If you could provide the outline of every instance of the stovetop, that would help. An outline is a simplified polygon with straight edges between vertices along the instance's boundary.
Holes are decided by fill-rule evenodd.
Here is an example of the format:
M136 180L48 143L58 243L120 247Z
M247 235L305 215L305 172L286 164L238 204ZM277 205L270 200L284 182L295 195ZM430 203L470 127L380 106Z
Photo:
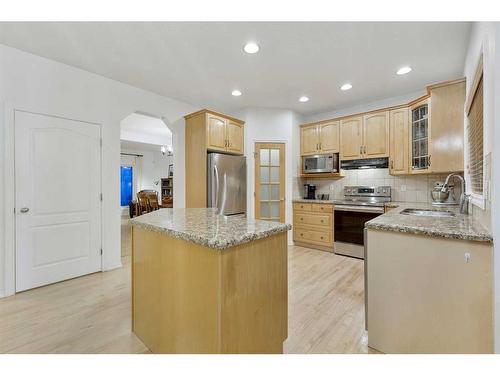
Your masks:
M384 204L391 201L390 197L388 200L384 199L385 200L375 200L353 199L345 199L333 200L334 205L346 205L365 206L382 207L385 205Z

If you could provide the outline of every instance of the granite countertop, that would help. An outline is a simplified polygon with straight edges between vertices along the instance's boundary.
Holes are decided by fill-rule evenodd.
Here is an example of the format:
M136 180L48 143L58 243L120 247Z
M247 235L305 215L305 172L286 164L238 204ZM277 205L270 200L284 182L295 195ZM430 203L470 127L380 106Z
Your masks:
M457 206L438 207L425 203L404 203L392 202L385 205L394 209L369 221L365 225L366 228L379 230L391 231L414 234L420 234L454 239L487 242L493 242L492 234L485 229L472 215L468 215L460 214ZM457 216L451 217L430 217L399 214L405 208L413 208L452 211Z
M335 201L333 200L329 200L311 199L297 198L292 200L293 203L307 203L326 204L334 204Z
M290 230L292 225L269 221L249 219L242 216L232 216L226 217L217 215L215 208L195 208L179 209L165 208L129 220L133 226L166 234L170 236L188 241L211 248L221 250Z

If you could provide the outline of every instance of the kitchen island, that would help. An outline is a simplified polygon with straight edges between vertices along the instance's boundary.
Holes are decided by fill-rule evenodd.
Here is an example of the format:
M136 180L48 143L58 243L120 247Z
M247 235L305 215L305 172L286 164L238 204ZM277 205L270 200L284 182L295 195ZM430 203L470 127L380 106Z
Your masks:
M163 209L132 219L132 301L133 331L153 353L282 353L284 341L287 337L288 314L287 307L287 235L290 225L241 217L225 217L217 215L214 208L189 208L185 209Z
M461 214L456 207L435 207L428 204L393 204L390 211L366 223L366 244L365 273L366 281L368 345L372 348L387 353L493 353L493 348L493 253L491 233L479 223L474 216ZM432 210L428 215L436 215L443 211L450 216L434 216L408 215L406 209Z

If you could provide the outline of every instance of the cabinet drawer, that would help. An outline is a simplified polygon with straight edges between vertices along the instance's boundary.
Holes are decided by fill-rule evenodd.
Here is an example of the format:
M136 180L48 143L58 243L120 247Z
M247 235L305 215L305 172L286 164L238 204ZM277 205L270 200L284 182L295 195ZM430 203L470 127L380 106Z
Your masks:
M312 211L312 204L310 203L294 203L293 205L293 209L295 210L304 211Z
M298 227L294 227L294 240L297 241L308 242L312 242L321 244L326 245L330 245L332 242L332 235L331 231L315 231L304 228Z
M329 213L333 212L333 205L331 204L312 204L312 211L315 212L322 212Z
M295 225L299 225L303 224L308 225L331 227L332 221L332 214L322 214L318 213L310 214L300 212L296 212L294 216L294 221Z

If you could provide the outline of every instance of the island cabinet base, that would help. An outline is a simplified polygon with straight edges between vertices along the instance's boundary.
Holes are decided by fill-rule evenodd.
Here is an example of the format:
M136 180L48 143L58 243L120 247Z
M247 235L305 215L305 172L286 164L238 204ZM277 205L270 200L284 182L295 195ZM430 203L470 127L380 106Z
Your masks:
M132 274L132 299L133 331L153 353L283 353L283 341L287 338L288 313L287 308L287 236L285 232L222 250L210 248L143 228L133 227Z
M460 240L368 229L367 234L367 272L368 286L367 290L368 302L368 346L386 353L493 353L492 248L490 243L475 241Z

